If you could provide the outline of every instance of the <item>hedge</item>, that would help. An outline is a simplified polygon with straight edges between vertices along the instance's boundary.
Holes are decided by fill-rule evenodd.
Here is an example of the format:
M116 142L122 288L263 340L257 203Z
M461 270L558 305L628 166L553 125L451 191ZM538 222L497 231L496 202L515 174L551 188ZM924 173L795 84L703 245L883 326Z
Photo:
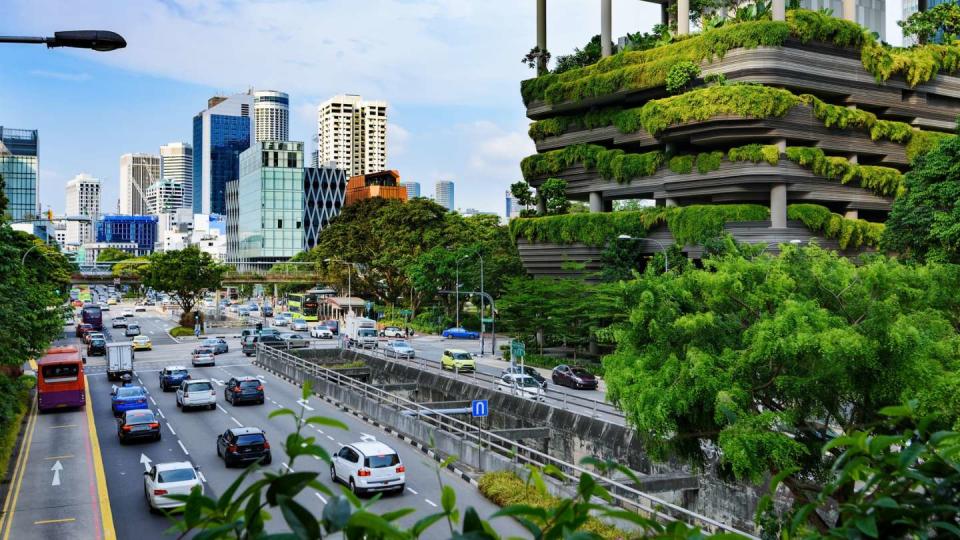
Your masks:
M27 376L22 376L18 379L13 379L4 375L0 375L0 481L5 481L9 468L9 462L19 435L21 425L30 408L30 390L35 384L35 378Z
M179 337L192 336L194 335L194 330L195 329L181 326L178 326L171 329L170 332L171 336L175 337Z
M788 219L802 221L806 227L812 231L821 233L824 237L837 239L840 249L855 248L865 244L874 247L878 245L884 229L884 224L871 222L861 219L849 219L837 214L822 206L813 204L795 204L788 206Z

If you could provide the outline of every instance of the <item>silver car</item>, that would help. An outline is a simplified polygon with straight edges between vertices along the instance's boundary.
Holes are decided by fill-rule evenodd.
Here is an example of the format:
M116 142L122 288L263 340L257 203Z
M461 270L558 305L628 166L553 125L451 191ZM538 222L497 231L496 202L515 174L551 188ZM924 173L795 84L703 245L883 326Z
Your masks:
M195 379L193 380L183 380L178 388L176 392L176 405L184 410L195 407L205 407L212 410L216 408L216 394L212 382L207 379Z
M288 332L279 334L279 338L285 341L289 348L307 348L310 344L310 339L301 336L301 335Z
M304 319L292 319L290 323L290 327L292 331L299 332L305 332L309 330L307 323Z
M414 350L406 340L389 340L383 348L385 356L397 358L414 358L416 354Z

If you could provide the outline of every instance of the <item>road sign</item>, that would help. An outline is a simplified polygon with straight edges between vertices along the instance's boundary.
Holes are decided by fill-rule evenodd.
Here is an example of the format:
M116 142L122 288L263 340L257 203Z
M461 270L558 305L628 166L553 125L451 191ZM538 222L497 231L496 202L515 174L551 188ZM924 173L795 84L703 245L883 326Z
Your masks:
M483 318L482 321L484 323L493 323L494 321L495 320L491 317L487 318Z
M399 312L401 316L411 316L413 313L413 311L409 309L403 309L399 311Z
M521 358L525 356L525 345L522 341L514 339L511 343L511 358Z
M471 412L473 417L487 417L489 413L488 402L487 400L473 400L471 406Z

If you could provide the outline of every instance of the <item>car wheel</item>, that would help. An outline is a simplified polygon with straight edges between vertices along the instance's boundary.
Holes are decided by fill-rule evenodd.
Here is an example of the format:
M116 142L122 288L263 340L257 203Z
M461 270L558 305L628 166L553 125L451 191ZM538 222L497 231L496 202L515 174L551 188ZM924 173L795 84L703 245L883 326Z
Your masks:
M272 462L272 454L268 454L267 457L261 462L265 465L270 465Z
M160 441L162 438L162 433L158 432L155 439L156 441Z
M263 398L262 398L257 402L261 405L263 405L265 403L265 399Z
M122 435L118 434L118 439L120 444L123 445L125 444L125 441Z
M216 404L215 403L208 405L209 410L214 410L216 408Z
M360 495L360 490L356 487L353 479L351 478L349 482L349 487L351 492L355 495L359 497Z

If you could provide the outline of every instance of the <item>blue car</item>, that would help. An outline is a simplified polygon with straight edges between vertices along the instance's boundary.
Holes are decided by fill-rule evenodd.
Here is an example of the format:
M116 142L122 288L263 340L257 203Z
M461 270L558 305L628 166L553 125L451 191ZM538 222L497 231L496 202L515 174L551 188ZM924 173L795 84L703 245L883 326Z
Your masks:
M479 339L479 333L475 331L470 331L460 327L448 328L442 332L442 337L453 339Z
M113 415L118 416L125 411L140 409L148 409L146 392L142 386L127 386L125 387L118 387L112 394L111 404Z
M159 383L162 390L165 391L178 388L183 380L188 380L190 377L187 367L176 365L174 366L168 366L162 369L159 374Z

